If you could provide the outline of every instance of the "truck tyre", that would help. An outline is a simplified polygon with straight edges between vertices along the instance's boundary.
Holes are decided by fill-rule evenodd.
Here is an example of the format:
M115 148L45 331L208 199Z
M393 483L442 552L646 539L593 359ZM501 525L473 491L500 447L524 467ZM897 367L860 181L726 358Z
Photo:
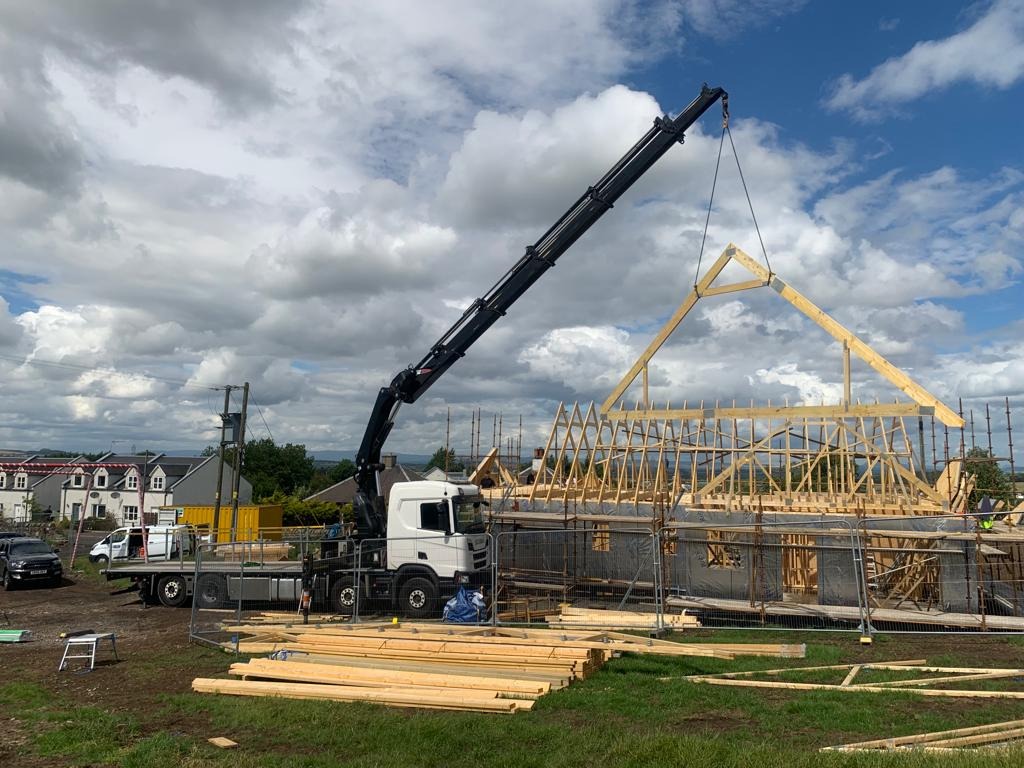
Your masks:
M356 587L352 579L348 577L341 577L334 584L331 589L331 596L330 609L340 615L347 616L353 616L356 606ZM363 600L360 600L360 606Z
M437 587L430 579L419 577L414 577L405 582L400 591L399 606L400 612L411 618L425 618L435 613L438 595Z
M217 575L207 574L200 577L196 582L194 593L194 600L200 608L213 609L225 607L229 599L226 583L223 578Z
M3 586L6 591L11 591L15 589L16 585L9 572L5 570L2 581Z
M187 585L184 577L177 575L166 576L159 580L157 587L157 597L162 605L169 607L180 607L186 603L187 599Z
M109 563L109 558L105 555L99 555L92 558L91 556L90 560L101 568L105 568Z

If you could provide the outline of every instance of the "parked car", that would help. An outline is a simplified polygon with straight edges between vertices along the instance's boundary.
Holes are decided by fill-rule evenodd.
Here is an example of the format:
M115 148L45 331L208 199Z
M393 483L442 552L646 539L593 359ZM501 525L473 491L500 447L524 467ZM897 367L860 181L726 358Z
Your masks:
M6 590L11 590L24 583L37 582L47 582L53 586L60 585L63 574L62 563L55 550L48 544L40 539L24 537L0 539L0 580Z
M89 553L90 562L106 565L113 561L142 559L144 549L147 557L152 560L173 559L193 552L195 548L194 537L186 525L156 525L146 527L147 544L143 548L143 531L141 527L124 527L116 529L92 547Z
M0 540L4 539L15 538L19 538L24 537L24 534L18 532L8 531L0 531Z

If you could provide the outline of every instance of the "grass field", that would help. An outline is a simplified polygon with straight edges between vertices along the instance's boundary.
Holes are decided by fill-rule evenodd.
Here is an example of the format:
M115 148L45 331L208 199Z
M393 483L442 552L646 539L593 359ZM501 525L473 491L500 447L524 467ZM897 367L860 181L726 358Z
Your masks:
M642 656L617 658L587 680L541 698L533 711L507 716L388 709L371 705L241 698L160 692L159 679L178 670L189 676L223 672L231 660L222 653L192 646L133 660L131 678L151 691L124 707L75 704L77 700L39 682L0 682L0 719L22 722L24 765L217 766L510 766L703 766L954 765L1017 766L1024 757L1024 751L984 751L934 755L822 754L817 749L826 745L1024 718L1024 703L998 700L923 699L907 693L857 694L728 688L694 684L679 678L691 674L817 664L833 664L926 656L932 664L1023 666L1024 644L1018 639L984 638L984 652L976 638L934 638L922 647L906 639L880 638L872 649L861 649L849 635L717 633L720 641L808 642L808 656L805 660L741 659L730 661ZM240 748L226 752L206 744L206 737L221 735L238 741ZM1001 658L978 659L979 654L990 656L996 648ZM103 669L90 676L101 685Z

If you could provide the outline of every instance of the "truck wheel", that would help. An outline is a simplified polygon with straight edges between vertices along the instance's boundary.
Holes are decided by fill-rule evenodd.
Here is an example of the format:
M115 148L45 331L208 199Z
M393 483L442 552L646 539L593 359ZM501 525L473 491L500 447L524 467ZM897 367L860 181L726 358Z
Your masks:
M16 586L9 572L5 570L2 582L3 586L6 591L10 591L14 590Z
M168 607L181 607L187 600L187 587L185 579L181 576L176 575L172 576L166 576L159 580L157 587L157 596L161 604Z
M213 609L220 608L226 605L229 598L226 584L223 578L217 575L207 574L199 578L196 583L194 593L194 599L197 603L199 608Z
M351 578L343 577L335 582L331 589L331 600L330 605L331 609L341 615L350 616L354 614L356 605L356 588Z
M93 562L101 568L105 568L109 563L109 558L105 555L99 555L94 558L90 558Z
M402 587L400 594L400 611L410 618L425 618L435 613L438 594L436 585L428 578L416 577L408 580Z

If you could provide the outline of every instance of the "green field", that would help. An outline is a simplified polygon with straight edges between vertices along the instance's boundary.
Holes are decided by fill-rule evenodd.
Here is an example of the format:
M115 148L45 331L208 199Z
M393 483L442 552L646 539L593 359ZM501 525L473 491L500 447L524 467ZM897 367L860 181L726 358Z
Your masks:
M613 660L590 678L541 698L533 711L509 716L389 709L372 705L242 698L161 692L156 681L168 674L190 677L223 673L231 659L216 651L190 647L133 660L130 677L139 688L126 694L123 705L82 703L81 698L40 682L0 683L0 718L19 724L25 765L214 766L505 766L523 768L534 766L619 766L1020 765L1024 751L970 751L936 754L821 754L820 746L1024 718L1024 703L1010 700L925 699L905 693L878 694L744 689L694 684L680 678L689 674L908 658L930 648L929 662L947 665L977 665L997 647L1004 658L985 661L988 666L1020 666L1024 648L1018 639L985 638L982 652L977 638L935 638L922 645L894 638L880 638L871 649L860 648L852 637L816 634L717 633L713 640L809 643L806 660L753 659L722 660L628 656ZM226 736L240 743L237 750L220 750L205 743L210 736ZM105 668L79 679L103 686ZM178 691L188 684L184 677L177 677Z

